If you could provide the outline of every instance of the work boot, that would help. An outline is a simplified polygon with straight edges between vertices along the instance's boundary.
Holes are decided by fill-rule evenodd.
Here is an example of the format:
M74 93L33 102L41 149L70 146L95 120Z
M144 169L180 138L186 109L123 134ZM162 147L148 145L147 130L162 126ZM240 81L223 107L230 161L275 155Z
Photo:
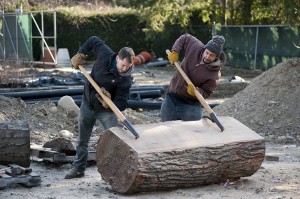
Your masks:
M75 169L72 169L69 173L65 175L65 179L80 178L84 176L84 171L81 171L81 172Z

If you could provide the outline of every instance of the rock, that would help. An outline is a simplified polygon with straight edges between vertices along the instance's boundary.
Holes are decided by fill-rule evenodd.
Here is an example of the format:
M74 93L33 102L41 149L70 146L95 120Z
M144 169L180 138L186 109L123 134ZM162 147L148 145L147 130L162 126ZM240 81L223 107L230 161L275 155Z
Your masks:
M80 109L79 108L75 103L72 97L68 96L63 96L58 102L58 106L59 106L68 111L74 110L72 111L74 111L78 114Z
M37 107L39 108L37 110L41 113L43 113L41 114L45 116L48 115L47 111L43 105L42 107Z
M49 110L50 112L55 114L56 113L58 112L57 107L55 106L51 107Z
M67 112L67 116L70 118L74 118L78 116L78 112L77 111L72 109L73 110L68 110Z
M277 140L282 143L286 143L287 139L285 136L279 136Z
M58 135L60 137L67 138L71 138L75 135L67 130L63 130L59 132Z
M70 140L65 138L58 138L54 139L45 143L43 146L43 147L47 148L51 148L52 150L61 151L75 151L75 147L74 146Z

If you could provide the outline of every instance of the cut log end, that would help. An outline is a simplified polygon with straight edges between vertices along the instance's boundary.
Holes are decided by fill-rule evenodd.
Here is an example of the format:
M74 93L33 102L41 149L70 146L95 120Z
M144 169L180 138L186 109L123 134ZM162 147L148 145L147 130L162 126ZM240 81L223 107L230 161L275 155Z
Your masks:
M131 149L128 145L121 140L117 136L113 134L108 130L101 136L104 139L99 139L97 146L97 151L96 156L98 171L102 176L104 180L108 181L114 190L118 190L119 193L125 193L132 188L131 187L135 180L135 176L137 175L138 157L135 151Z

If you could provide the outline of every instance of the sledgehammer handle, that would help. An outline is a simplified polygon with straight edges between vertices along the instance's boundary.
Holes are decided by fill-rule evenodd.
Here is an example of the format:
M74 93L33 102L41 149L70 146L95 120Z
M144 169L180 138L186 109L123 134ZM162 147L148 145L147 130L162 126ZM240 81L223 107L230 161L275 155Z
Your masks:
M203 97L197 89L195 89L195 87L189 78L182 69L178 62L175 62L175 65L177 69L181 74L187 83L193 85L194 88L194 92L197 98L206 111L210 116L213 121L218 125L222 132L224 129L224 128L222 124L220 122L216 115L207 103ZM169 56L170 52L171 54L170 50L166 50L166 52Z
M80 70L92 85L99 94L109 106L111 109L122 123L126 126L129 131L134 135L136 139L140 137L139 136L138 134L127 119L125 117L122 113L109 98L105 95L97 84L86 71L80 64L79 67Z

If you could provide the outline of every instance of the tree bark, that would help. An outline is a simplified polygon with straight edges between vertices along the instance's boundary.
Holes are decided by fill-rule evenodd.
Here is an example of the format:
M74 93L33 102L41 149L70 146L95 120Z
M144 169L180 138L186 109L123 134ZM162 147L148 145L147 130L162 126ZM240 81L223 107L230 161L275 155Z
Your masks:
M15 121L1 121L0 124L0 164L17 164L24 167L28 167L30 164L30 135L29 126L27 122L28 121L17 120Z
M111 128L104 133L99 140L97 147L97 153L96 157L98 170L102 177L109 182L113 190L122 193L129 193L176 189L225 182L229 179L235 179L253 175L259 168L264 159L265 149L265 143L263 138L247 127L231 117L220 117L225 129L222 133L215 124L206 119L198 121L187 122L177 121L143 125L135 125L135 128L140 135L140 139L134 139L127 130L120 127L115 127Z

